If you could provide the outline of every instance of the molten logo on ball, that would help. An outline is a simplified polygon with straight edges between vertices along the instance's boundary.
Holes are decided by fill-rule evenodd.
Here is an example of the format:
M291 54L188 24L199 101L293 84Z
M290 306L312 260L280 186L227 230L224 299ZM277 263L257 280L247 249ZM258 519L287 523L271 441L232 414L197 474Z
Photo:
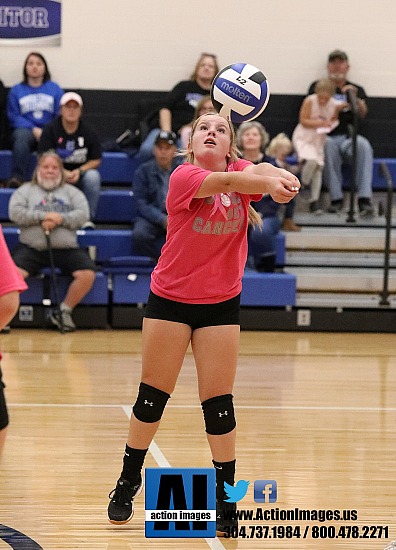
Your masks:
M235 63L224 68L215 76L211 89L211 96L212 102L215 108L220 115L230 119L234 123L240 123L252 120L258 117L264 110L268 102L270 94L267 79L261 71L252 65L243 63Z

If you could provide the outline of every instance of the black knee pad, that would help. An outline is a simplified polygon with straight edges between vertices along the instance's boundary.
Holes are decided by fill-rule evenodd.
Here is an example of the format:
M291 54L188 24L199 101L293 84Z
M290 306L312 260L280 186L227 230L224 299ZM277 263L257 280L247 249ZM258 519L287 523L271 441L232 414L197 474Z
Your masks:
M226 395L217 396L209 399L201 403L207 433L213 435L220 435L227 434L235 428L236 424L233 403L233 394L224 394Z
M170 395L163 391L142 382L139 387L139 391L133 410L135 417L142 422L151 423L159 421L161 418L165 407Z

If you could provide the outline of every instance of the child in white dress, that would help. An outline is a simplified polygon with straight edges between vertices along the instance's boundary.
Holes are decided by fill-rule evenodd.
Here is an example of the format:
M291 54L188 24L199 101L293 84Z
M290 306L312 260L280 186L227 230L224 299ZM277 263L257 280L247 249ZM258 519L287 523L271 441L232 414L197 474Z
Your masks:
M322 175L324 163L324 146L326 135L338 125L338 113L348 105L334 98L335 86L332 81L324 79L318 81L315 87L315 93L307 96L300 107L299 122L292 135L292 140L295 151L302 166L301 173L301 181L303 186L311 187L310 211L319 215L322 211L319 206L319 200L322 183Z

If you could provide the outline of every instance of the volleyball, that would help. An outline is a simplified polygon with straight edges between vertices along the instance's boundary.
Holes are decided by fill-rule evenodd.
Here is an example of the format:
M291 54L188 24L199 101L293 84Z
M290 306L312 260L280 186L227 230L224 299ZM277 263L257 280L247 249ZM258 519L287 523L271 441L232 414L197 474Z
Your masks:
M263 112L267 105L270 95L268 82L265 76L259 69L252 65L245 63L235 63L222 68L213 80L210 93L213 105L219 114L237 124L255 119Z

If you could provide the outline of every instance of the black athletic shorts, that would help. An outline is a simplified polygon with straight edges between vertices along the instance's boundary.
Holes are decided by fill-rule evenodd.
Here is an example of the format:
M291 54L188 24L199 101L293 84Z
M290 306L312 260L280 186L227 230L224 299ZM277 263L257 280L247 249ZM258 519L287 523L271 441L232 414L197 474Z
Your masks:
M193 304L178 302L160 297L150 291L148 301L145 310L144 317L171 321L189 325L193 330L209 326L230 325L240 325L240 294L233 298L225 301L213 304Z
M4 428L8 425L9 421L9 419L5 400L4 391L5 386L3 382L2 381L2 375L1 366L0 369L0 430Z
M96 266L85 250L78 248L68 248L64 249L53 249L54 265L66 274L71 274L75 271L80 270L89 270L96 271ZM19 243L12 252L12 256L15 263L18 267L25 270L32 276L36 275L42 268L50 266L50 260L48 250L39 251L21 243Z

